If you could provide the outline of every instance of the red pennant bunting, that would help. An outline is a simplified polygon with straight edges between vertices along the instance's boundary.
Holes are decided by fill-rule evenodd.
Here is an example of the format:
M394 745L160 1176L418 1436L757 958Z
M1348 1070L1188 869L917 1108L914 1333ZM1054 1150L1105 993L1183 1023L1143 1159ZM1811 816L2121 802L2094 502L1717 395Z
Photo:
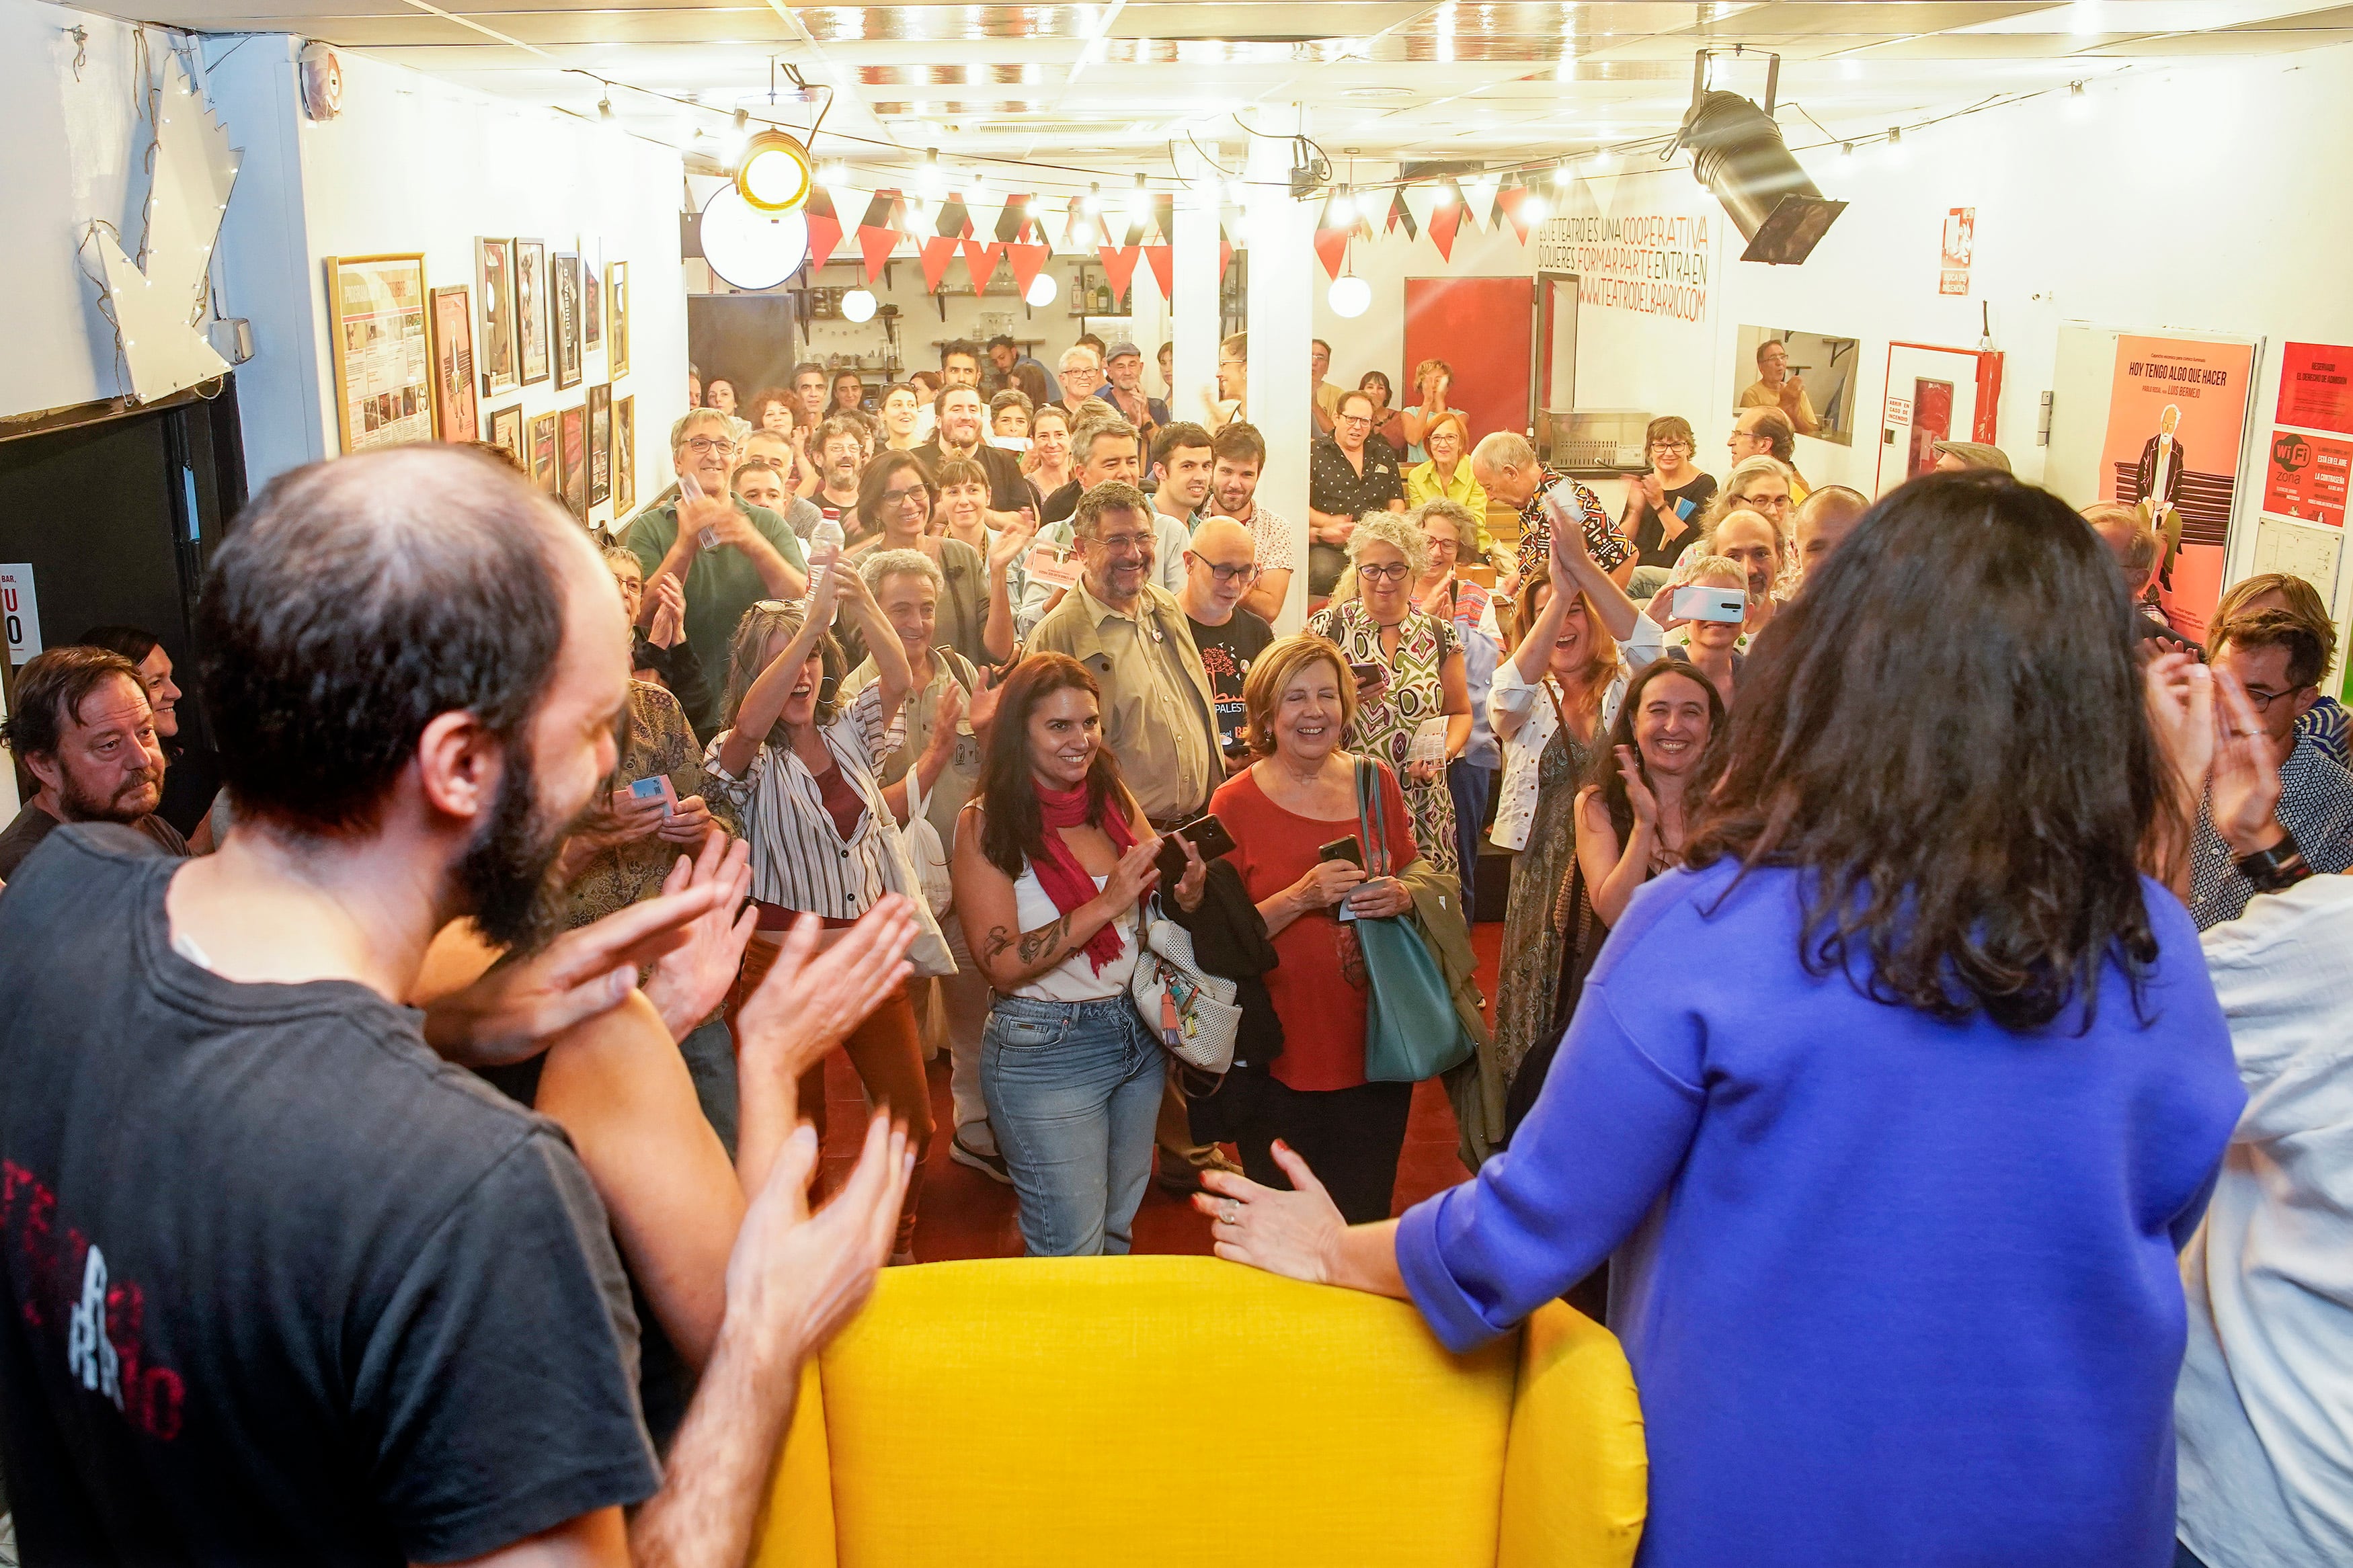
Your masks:
M875 226L860 226L857 236L864 264L865 281L870 285L879 278L885 263L897 246L902 237L895 229Z
M1221 238L1220 243L1219 270L1218 276L1221 283L1234 253L1234 247L1230 241Z
M1429 224L1429 232L1443 258L1451 260L1451 247L1462 219L1462 205L1458 202L1449 204L1432 213Z
M963 243L962 248L976 296L985 295L988 282L994 276L1006 247L1000 242L968 239Z
M1045 244L1029 243L1009 243L1004 247L1016 291L1026 300L1030 286L1050 254L1050 247Z
M1166 245L1146 247L1143 255L1158 284L1163 300L1173 300L1173 247Z
M957 247L956 240L944 236L936 236L924 239L921 245L921 265L928 292L936 292Z
M1314 238L1314 248L1326 268L1328 279L1337 279L1344 260L1350 231L1345 228L1322 228L1315 231Z
M1114 304L1129 291L1134 269L1141 256L1141 247L1136 246L1117 247L1100 246L1098 254L1110 284Z
M813 267L820 267L831 258L843 237L843 227L828 199L820 211L818 203L812 201L806 210L808 241L808 262Z
M1525 246L1531 226L1523 218L1521 210L1530 194L1525 186L1515 186L1503 191L1500 199L1501 206L1516 235L1519 243Z

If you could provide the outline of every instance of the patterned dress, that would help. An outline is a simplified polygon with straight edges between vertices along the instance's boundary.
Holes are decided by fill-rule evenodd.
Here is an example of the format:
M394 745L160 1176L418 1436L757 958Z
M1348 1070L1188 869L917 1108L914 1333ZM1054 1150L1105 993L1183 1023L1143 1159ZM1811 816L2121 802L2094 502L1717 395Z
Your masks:
M1387 687L1377 700L1360 704L1348 737L1348 749L1386 760L1398 777L1420 854L1437 871L1460 873L1453 805L1442 767L1430 782L1409 780L1406 764L1415 732L1425 721L1444 715L1440 669L1447 657L1463 652L1461 634L1453 623L1415 609L1403 621L1395 657L1383 652L1379 626L1355 599L1328 606L1311 621L1309 630L1337 644L1348 662L1379 664L1388 670Z
M1516 1079L1525 1059L1554 1029L1556 994L1566 946L1589 916L1589 905L1564 911L1558 908L1563 889L1576 864L1575 802L1598 745L1606 743L1606 732L1598 722L1591 742L1578 742L1566 723L1556 729L1538 762L1538 794L1525 847L1514 859L1495 1011L1494 1046L1508 1082Z
M607 793L656 774L666 774L680 799L704 794L702 761L680 705L670 692L649 683L632 681L625 734L615 773L603 787ZM566 889L565 925L576 929L659 893L662 882L685 849L655 835L601 851L584 867ZM721 803L708 802L723 826L733 826L723 816Z

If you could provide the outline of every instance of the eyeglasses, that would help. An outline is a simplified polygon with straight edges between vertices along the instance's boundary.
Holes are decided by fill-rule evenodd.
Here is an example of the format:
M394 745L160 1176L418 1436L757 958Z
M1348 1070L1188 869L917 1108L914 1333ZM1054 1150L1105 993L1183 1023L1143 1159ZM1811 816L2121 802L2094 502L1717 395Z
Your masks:
M1401 582L1409 576L1411 568L1407 563L1398 562L1385 564L1359 565L1357 570L1360 579L1375 581Z
M1746 496L1735 495L1731 500L1741 506L1756 509L1783 510L1789 506L1790 499L1788 495L1773 496Z
M1255 581L1261 570L1254 563L1237 565L1219 564L1203 560L1198 556L1191 556L1192 560L1208 569L1217 584L1223 585L1238 582L1248 583Z
M1371 421L1370 416L1354 416L1343 414L1337 417L1340 423L1353 425L1369 425Z
M1693 451L1692 443L1679 439L1668 439L1650 442L1650 449L1655 452Z
M1099 537L1095 543L1106 553L1114 555L1146 552L1154 542L1151 534L1117 534Z
M2306 688L2298 687L2269 691L2251 685L2245 685L2241 689L2258 712L2267 711L2272 703L2284 699L2291 698Z
M799 612L801 605L794 602L774 599L765 599L756 602L750 606L753 611L764 614L779 614Z
M733 452L735 444L729 438L695 436L687 438L683 444L685 447L699 456L707 455L714 452L723 456Z
M887 490L881 493L879 500L884 508L898 507L907 503L911 498L926 493L925 487L918 485L911 487Z

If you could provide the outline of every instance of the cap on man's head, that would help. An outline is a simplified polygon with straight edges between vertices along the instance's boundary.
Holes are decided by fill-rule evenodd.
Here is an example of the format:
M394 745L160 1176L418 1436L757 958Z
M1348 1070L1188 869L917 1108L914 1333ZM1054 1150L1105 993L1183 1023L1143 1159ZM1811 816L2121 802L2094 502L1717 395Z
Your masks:
M1120 341L1111 345L1104 356L1106 363L1110 360L1126 356L1141 357L1140 349L1131 342Z
M1936 456L1951 455L1970 468L1992 469L2007 474L2013 472L2010 461L2000 448L1993 445L1971 441L1937 441L1933 448Z

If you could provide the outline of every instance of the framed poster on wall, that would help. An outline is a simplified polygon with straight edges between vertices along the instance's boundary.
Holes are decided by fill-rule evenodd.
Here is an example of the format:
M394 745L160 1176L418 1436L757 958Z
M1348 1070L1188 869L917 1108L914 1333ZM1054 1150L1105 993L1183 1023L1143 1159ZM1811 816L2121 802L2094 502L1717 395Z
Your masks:
M528 461L525 449L522 416L520 404L491 413L489 442L505 451L528 472Z
M601 242L584 239L581 251L584 312L584 342L586 345L597 345L601 340L603 317L602 301L604 291L602 280Z
M583 372L582 308L580 258L576 254L560 253L551 258L552 293L554 307L553 345L554 353L556 388L561 391L580 384Z
M433 371L424 260L421 253L325 259L336 396L343 452L434 439Z
M517 238L512 243L516 293L516 320L521 384L527 385L548 379L550 373L550 319L545 246L541 240Z
M558 443L559 497L576 519L585 522L588 512L587 431L586 407L576 405L560 411Z
M480 436L475 374L470 291L467 285L438 288L431 290L437 435L442 441L473 441Z
M634 396L619 398L614 405L610 459L612 478L614 513L617 523L627 520L635 504L634 481Z
M629 365L627 262L616 261L607 265L606 298L608 323L606 341L608 359L608 377L616 381L628 373Z
M587 447L588 466L588 504L592 507L611 499L610 446L611 442L611 388L608 383L590 387L587 396L588 422Z
M515 324L516 310L512 239L478 237L476 283L480 292L480 329L475 355L480 374L483 397L515 389L519 383Z
M553 412L533 416L529 423L529 471L533 485L552 497L559 494L557 462L557 416Z

